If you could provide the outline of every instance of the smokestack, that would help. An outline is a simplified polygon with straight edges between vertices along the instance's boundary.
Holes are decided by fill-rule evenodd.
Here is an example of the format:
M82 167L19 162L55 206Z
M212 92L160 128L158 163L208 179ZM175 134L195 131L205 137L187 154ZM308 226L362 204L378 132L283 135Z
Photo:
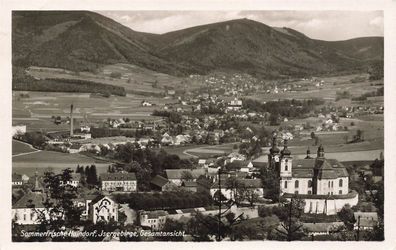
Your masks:
M73 104L71 104L70 113L70 137L74 136L73 135L73 128L74 130L73 125Z

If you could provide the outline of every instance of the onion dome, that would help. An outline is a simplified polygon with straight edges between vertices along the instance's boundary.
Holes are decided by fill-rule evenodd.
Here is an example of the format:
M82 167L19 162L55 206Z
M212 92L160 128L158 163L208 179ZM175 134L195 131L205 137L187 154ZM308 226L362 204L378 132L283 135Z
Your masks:
M284 140L284 147L282 151L281 152L282 155L285 156L289 156L291 155L291 151L288 149L287 144L287 140Z

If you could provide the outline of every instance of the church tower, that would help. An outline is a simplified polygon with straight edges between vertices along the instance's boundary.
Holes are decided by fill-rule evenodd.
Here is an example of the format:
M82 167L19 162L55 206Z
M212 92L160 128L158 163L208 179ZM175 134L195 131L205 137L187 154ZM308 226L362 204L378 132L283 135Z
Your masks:
M280 163L280 151L276 144L276 133L273 133L272 141L272 145L269 151L271 152L268 155L268 167L274 169L279 173Z
M284 178L291 179L292 175L292 161L291 152L288 148L288 140L284 140L284 147L281 152L280 169L280 175L282 179Z

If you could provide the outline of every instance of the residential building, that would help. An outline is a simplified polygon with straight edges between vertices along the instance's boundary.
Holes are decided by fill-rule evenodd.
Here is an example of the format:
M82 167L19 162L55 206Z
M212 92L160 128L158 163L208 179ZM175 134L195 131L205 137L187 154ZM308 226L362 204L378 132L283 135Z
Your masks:
M196 181L198 177L202 175L206 175L206 169L166 169L165 171L167 179L172 182L178 186L181 186L182 182L182 181L187 179L191 181Z
M155 211L139 211L139 221L141 226L144 227L148 227L154 231L161 230L165 224L168 213L169 212L167 212L163 210L157 210Z
M12 176L12 186L15 187L22 186L23 184L22 175L15 173L13 173Z
M160 176L161 175L157 175L151 179L150 185L153 190L160 191L168 191L173 190L177 188L176 184L175 184L164 177Z
M137 191L137 181L135 173L119 172L115 173L104 173L100 174L101 188L104 191L108 191L129 192L133 192Z

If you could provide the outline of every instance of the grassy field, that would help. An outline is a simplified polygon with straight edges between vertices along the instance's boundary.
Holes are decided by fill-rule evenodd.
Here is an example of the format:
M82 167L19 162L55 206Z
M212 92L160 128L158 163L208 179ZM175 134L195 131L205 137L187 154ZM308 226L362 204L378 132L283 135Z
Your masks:
M153 93L157 94L165 92L164 86L171 87L177 89L193 89L199 87L198 83L190 81L186 78L177 77L153 71L129 64L115 64L113 65L107 65L99 69L96 73L84 72L76 72L40 67L34 67L29 69L29 74L34 77L43 79L44 78L52 78L75 79L88 80L117 86L124 87L127 93L134 93L138 92ZM118 74L118 77L112 77L112 74Z
M200 158L209 158L214 157L225 154L228 154L232 152L234 143L229 143L231 144L214 145L210 146L211 145L189 145L185 146L169 147L165 147L161 148L163 149L170 154L175 154L184 159L186 158L190 158L194 156Z
M60 171L66 168L70 168L74 170L78 164L84 166L94 164L97 168L99 173L106 172L109 164L108 162L96 160L86 156L78 154L71 154L49 151L41 151L36 153L12 157L12 168L13 172L25 174L34 174L35 170L41 173L50 168L56 171Z
M338 76L319 78L324 81L323 86L316 87L314 83L310 82L309 80L301 81L296 81L292 83L295 84L300 85L304 88L308 88L307 91L279 92L278 94L270 93L259 92L254 95L248 97L262 101L272 101L280 99L297 99L318 98L322 98L328 100L335 101L337 91L347 91L351 93L352 97L357 97L365 93L374 91L381 86L372 86L372 84L380 83L377 81L371 82L367 80L360 81L360 82L353 83L350 81L356 77L363 76L367 76L364 74L360 75L352 75Z
M19 141L13 140L12 143L12 155L17 155L17 154L33 152L38 151L32 148L28 145Z
M53 116L60 116L63 118L70 116L70 105L74 104L74 116L77 120L77 124L82 121L85 114L89 122L95 122L104 120L108 118L118 118L127 117L133 120L158 120L158 117L150 116L153 110L157 109L161 109L164 105L175 102L175 100L169 99L162 99L151 97L145 97L137 95L129 94L125 97L115 96L110 96L109 98L99 97L92 97L88 94L80 93L39 92L38 92L26 92L14 91L13 94L12 106L13 124L26 124L28 131L42 130L53 131L68 130L69 126L65 124L58 125L54 124L51 118ZM156 106L148 107L141 107L141 101L146 100L156 104ZM29 98L20 98L20 93L28 93Z

